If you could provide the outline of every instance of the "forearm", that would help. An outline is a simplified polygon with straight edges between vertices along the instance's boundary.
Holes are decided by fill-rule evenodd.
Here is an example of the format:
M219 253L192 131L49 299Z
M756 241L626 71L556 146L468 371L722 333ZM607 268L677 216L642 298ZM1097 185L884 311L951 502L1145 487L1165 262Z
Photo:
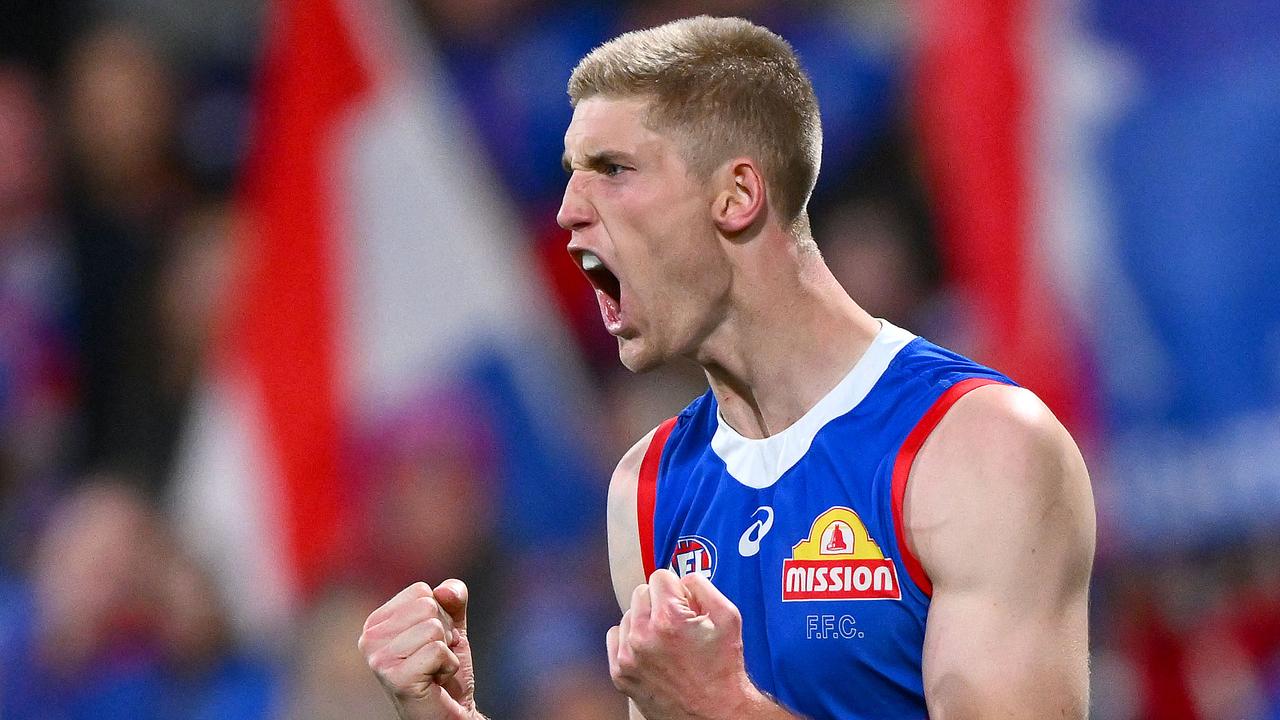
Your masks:
M732 707L726 707L726 712L721 716L708 720L731 720L737 720L741 718L750 718L754 720L807 720L801 716L790 712L779 705L776 701L764 694L757 691L753 696L743 703ZM639 709L633 699L629 701L629 720L649 720ZM660 720L659 717L651 720Z
M464 717L468 720L489 720L489 718L478 711L473 709L468 713L464 710L457 711L466 714L462 715L450 712L437 706L425 706L415 703L407 703L394 695L390 696L395 709L398 720L442 720L446 718Z
M438 718L457 717L453 715L441 714L438 708L428 709L409 707L397 699L392 697L398 720L434 720ZM468 720L490 720L477 710L472 710L470 714L466 716Z
M752 718L756 720L805 720L802 716L792 713L784 708L771 698L761 693L744 711L743 714L734 717Z

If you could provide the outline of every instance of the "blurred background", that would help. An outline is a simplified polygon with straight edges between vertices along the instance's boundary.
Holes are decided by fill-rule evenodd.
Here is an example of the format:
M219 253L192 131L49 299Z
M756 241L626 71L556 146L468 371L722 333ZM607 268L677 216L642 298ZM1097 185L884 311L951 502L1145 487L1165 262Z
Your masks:
M382 718L392 713L354 645L366 614L409 582L459 576L470 584L480 707L495 718L624 718L624 703L609 684L603 637L618 615L608 580L603 523L608 472L629 445L705 389L696 367L675 367L639 377L624 372L554 219L565 178L557 162L570 114L564 84L578 57L617 33L698 12L751 17L790 39L813 78L825 122L824 166L810 209L817 239L835 274L869 311L1000 368L1044 397L1079 439L1092 471L1101 520L1092 609L1094 718L1280 718L1280 5L1268 0L920 0L915 2L430 0L4 0L0 6L0 718Z

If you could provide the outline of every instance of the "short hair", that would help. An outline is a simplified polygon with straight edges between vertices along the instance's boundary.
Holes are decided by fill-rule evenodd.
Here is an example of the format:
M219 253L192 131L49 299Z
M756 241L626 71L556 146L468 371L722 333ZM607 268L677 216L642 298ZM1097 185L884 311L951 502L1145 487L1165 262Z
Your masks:
M737 155L747 155L760 162L765 182L785 228L807 227L805 209L815 184L820 164L822 131L817 101L811 82L790 45L777 34L743 19L697 16L622 35L598 47L581 60L570 77L567 90L573 106L595 95L608 98L651 97L645 124L652 129L674 131L684 137L689 169L705 178L722 163Z

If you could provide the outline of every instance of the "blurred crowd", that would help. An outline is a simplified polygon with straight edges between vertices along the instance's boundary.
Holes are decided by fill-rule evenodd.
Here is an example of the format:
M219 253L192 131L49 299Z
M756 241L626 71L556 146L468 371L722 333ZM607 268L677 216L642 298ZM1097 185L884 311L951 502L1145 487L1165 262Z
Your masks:
M622 718L624 703L608 683L603 632L616 618L605 558L601 506L573 580L573 615L536 550L499 546L484 442L429 420L440 408L426 406L378 442L367 512L380 520L353 542L353 567L341 569L284 636L258 640L235 634L211 574L179 540L165 507L165 492L232 258L235 180L250 123L253 74L263 3L154 3L141 0L6 3L0 21L0 320L0 718L377 718L391 712L355 646L365 615L404 584L458 575L471 585L480 706L498 718ZM553 224L563 180L558 160L569 111L563 85L576 59L608 36L688 13L689 3L653 0L606 4L528 0L419 0L422 22L526 228L543 274L592 374L596 405L607 410L603 457L615 457L704 388L696 367L678 367L635 378L621 371L588 287L564 254L565 234ZM698 2L699 11L750 16L790 38L814 74L828 136L822 179L813 203L815 235L834 273L867 310L962 351L966 348L964 299L949 287L934 245L928 198L919 176L904 87L903 22L891 3ZM1169 556L1129 557L1105 547L1095 582L1093 633L1096 718L1280 718L1280 569L1273 544L1205 548Z

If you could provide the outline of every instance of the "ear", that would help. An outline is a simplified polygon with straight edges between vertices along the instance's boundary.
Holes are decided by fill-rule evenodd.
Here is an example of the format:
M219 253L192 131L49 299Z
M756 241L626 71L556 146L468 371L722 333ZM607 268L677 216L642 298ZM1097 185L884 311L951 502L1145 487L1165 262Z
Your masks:
M727 173L725 186L716 196L712 209L714 223L725 234L738 234L750 227L764 213L766 205L766 187L756 162L749 158L744 157L735 159L726 164L720 172Z

